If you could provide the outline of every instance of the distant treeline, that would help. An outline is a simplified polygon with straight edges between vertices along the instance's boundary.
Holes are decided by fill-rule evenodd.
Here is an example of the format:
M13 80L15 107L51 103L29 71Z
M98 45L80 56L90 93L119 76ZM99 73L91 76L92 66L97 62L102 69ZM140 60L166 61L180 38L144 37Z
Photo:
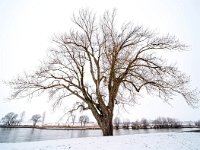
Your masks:
M176 120L178 119L167 117L159 117L154 120L148 120L144 118L140 119L142 120L137 120L133 122L132 122L128 119L122 119L118 117L115 117L113 120L113 124L115 129L123 128L124 129L131 129L129 128L136 129L145 129L152 128L157 129L168 128L172 128L191 127L200 127L200 120L199 120L195 122L188 122L187 124L183 124L183 122ZM3 117L2 117L0 121L0 125L6 127L11 127L22 126L22 122L24 121L25 111L19 114L19 115L13 112L10 112ZM41 122L41 125L44 125L44 122L46 117L46 113L45 112L41 115L39 114L35 114L29 119L31 120L33 124L32 127L36 127L37 122ZM69 127L77 126L77 124L75 124L75 121L77 117L75 114L71 114L68 118L65 124L62 125L66 125ZM89 116L85 115L81 115L78 119L79 126L87 126L85 125L89 123ZM70 124L66 124L70 122L72 124L68 125ZM30 125L26 126L29 127L30 127ZM59 122L58 125L59 127Z
M129 128L136 129L145 129L152 128L156 129L169 128L174 128L191 127L200 127L200 120L195 122L192 125L191 122L188 122L188 124L184 124L176 119L168 117L159 117L152 121L150 121L144 118L139 121L139 120L132 122L131 123L129 119L126 119L122 121L121 120L119 117L115 117L117 118L114 118L114 125L115 129L123 128L124 129L131 129Z
M22 122L24 121L25 111L24 111L20 114L19 115L13 112L10 112L3 117L1 118L0 122L0 126L7 127L13 127L22 126ZM37 123L40 122L41 122L42 125L44 125L44 122L46 117L46 113L44 111L43 115L37 114L35 114L28 120L32 121L33 125L31 126L36 127ZM89 123L89 116L85 115L83 115L79 116L79 118L78 122L79 122L81 127L87 125L85 124ZM72 114L71 114L66 121L66 123L70 121L72 124L72 126L74 126L76 118L76 115ZM59 124L60 118L57 124L59 127ZM30 125L26 126L29 127L30 127Z
M2 117L0 121L1 123L1 125L9 127L16 126L14 127L19 126L20 126L24 120L25 112L24 110L20 115L19 113L19 115L13 112L10 112L3 117ZM45 113L44 111L43 116L39 115L41 114L34 114L30 119L33 123L34 128L38 122L44 122L45 117Z

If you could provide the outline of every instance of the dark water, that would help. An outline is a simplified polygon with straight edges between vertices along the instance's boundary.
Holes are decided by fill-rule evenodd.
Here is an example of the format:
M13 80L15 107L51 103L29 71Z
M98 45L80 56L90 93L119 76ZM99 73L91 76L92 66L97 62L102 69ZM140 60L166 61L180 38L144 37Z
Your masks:
M102 134L101 130L52 130L42 129L22 128L0 128L0 143L11 143L20 142L39 141L49 140L64 139L70 138L85 137L93 137L102 136ZM193 129L189 129L183 128L185 129L147 129L131 130L133 129L125 130L122 129L118 130L114 130L114 135L125 135L147 133L169 132L179 132L192 130Z

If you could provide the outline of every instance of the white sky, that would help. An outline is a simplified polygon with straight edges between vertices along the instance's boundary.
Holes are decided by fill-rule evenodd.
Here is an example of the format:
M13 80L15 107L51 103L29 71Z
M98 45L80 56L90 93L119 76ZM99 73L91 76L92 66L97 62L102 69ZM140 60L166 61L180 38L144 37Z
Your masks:
M40 60L45 59L47 49L51 46L51 37L55 34L68 31L73 25L70 20L74 11L77 11L81 8L90 8L96 12L101 13L108 9L112 10L114 8L118 8L118 17L119 21L128 21L133 20L136 24L143 25L148 28L152 29L164 34L169 33L175 35L182 41L190 46L190 51L179 53L173 53L167 57L171 63L176 62L182 71L191 76L191 87L200 89L199 66L200 62L199 58L200 54L200 28L200 0L150 0L114 0L116 1L108 0L95 1L93 0L39 0L1 0L0 5L0 80L9 80L15 77L24 71L28 72L34 70L40 64ZM143 117L150 119L153 119L159 116L165 116L174 117L183 120L199 120L200 108L196 109L193 109L187 105L183 98L179 97L174 98L171 102L171 106L167 104L155 97L145 97L137 101L141 104L132 107L128 114L127 112L115 113L123 118L128 118L131 120L139 119ZM10 89L1 82L0 85L0 118L11 111L19 113L25 110L26 112L26 120L30 119L32 114L47 112L47 121L56 122L61 115L62 117L63 107L59 108L54 112L51 111L51 103L47 103L49 97L45 96L39 97L32 99L31 103L24 99L18 100L14 100L9 102L4 99L9 95Z

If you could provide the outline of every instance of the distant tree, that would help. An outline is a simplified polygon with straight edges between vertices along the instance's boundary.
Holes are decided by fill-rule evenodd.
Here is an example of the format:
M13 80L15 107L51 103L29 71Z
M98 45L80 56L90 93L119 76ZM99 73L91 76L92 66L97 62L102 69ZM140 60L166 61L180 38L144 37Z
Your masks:
M141 123L141 127L145 129L148 128L149 124L148 120L144 118L140 120L142 121L139 123Z
M131 125L132 129L139 129L140 127L140 122L136 120L134 123L133 121Z
M79 118L79 122L81 123L81 127L82 127L84 118L85 117L81 116Z
M115 117L114 121L114 125L116 129L119 129L120 122L120 118L119 117Z
M177 120L175 120L174 128L181 128L182 124L182 122Z
M181 122L173 118L167 117L168 118L163 117L159 117L157 118L153 121L154 127L155 128L176 128L181 127Z
M42 125L44 125L45 117L46 119L46 112L43 112L42 119Z
M7 114L1 119L3 124L3 125L10 126L19 124L18 123L18 119L17 121L18 114L13 113L15 112L11 112Z
M168 128L168 124L169 126L167 118L163 117L162 118L162 123L164 128Z
M40 114L37 114L33 115L31 119L33 122L33 126L35 127L37 123L41 121L41 119L40 121L41 115Z
M25 111L24 111L20 114L19 123L20 125L23 121L25 116Z
M72 113L74 112L69 112L67 113L66 114L66 115L69 114L67 119L66 122L67 123L72 123L73 127L74 126L76 118L76 115Z
M61 104L62 100L69 96L76 96L79 100L73 99L76 106L73 110L81 109L84 110L90 110L102 130L104 136L109 136L113 135L113 115L116 105L130 105L136 102L137 95L145 91L149 94L156 95L166 102L176 94L180 94L186 101L189 105L194 106L199 100L198 91L189 89L189 77L180 71L175 65L171 65L163 57L165 52L184 51L188 47L173 36L167 35L163 36L141 26L137 26L131 22L117 25L115 10L111 12L107 11L97 19L96 14L87 9L81 9L78 14L73 16L73 20L75 28L54 38L55 47L51 48L48 54L48 59L42 63L39 69L32 73L26 73L7 83L13 90L11 98L33 97L35 95L40 95L41 93L48 92L50 97L55 102L55 106Z
M160 128L161 126L161 120L159 116L157 119L156 117L155 121L154 119L152 123L154 126L154 128Z
M199 120L195 122L195 125L199 127L200 127L200 120Z
M89 123L89 117L87 116L85 116L85 118L83 122L84 126L88 123Z
M72 125L74 125L76 117L76 115L74 114L71 115Z
M121 126L125 129L129 129L130 121L129 119L124 119L123 124L123 126Z
M165 123L167 120L167 125L168 123L167 119L164 119L164 117L159 117L157 118L153 121L153 123L155 128L164 128L164 124L163 119L166 120Z
M167 119L169 127L171 128L175 128L180 127L181 123L181 121L180 123L177 119L168 117Z
M80 115L79 122L81 123L81 127L83 124L85 127L85 124L89 122L89 117L86 115L82 115L81 117Z

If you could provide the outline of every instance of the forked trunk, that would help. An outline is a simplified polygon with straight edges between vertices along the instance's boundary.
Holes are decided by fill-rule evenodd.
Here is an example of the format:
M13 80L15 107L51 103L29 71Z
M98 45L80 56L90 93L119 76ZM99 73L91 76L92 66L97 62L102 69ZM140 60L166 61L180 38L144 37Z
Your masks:
M92 107L92 105L90 105L91 111L93 114L98 124L102 131L104 137L105 136L113 136L113 122L112 124L113 115L114 105L110 105L106 106L106 105L102 103L96 108ZM102 102L102 99L98 100L101 102ZM99 112L97 111L98 109L99 111Z
M97 119L97 121L103 133L103 136L113 136L113 128L112 119L112 115L108 115L110 116L104 117L102 115L100 119Z
M91 110L97 122L103 133L103 136L113 136L113 127L112 120L113 116L112 111L109 111L103 112L103 114L96 113L98 112L94 109L92 110Z

